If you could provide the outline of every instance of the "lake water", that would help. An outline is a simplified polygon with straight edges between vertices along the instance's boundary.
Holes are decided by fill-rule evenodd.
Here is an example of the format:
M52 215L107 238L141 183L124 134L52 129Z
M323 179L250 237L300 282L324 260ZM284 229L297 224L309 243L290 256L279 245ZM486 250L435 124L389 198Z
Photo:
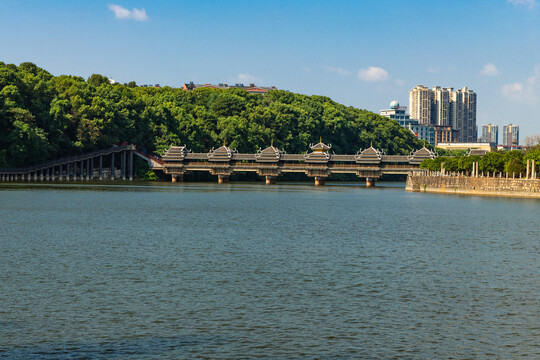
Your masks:
M357 184L329 184L321 188L306 184L282 184L267 186L254 183L210 184L206 183L95 185L3 185L0 190L0 359L371 359L540 359L540 200L406 193L403 184L387 184L369 189Z

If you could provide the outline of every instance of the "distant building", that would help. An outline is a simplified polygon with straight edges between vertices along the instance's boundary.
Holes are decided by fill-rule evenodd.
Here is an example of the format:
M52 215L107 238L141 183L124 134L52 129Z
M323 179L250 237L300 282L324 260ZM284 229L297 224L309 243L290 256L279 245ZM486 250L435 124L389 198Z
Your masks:
M420 124L418 120L414 119L411 119L409 114L406 114L407 106L400 106L399 102L394 100L390 104L390 109L380 110L380 114L396 121L402 126L408 129L418 138L427 142L432 145L436 145L435 136L435 130L433 126Z
M433 126L429 125L425 125L419 124L416 120L416 124L410 123L404 126L408 129L419 139L424 140L430 144L434 146L436 145L435 130Z
M435 139L434 144L436 147L440 143L450 143L455 142L455 139L457 135L458 131L454 129L453 130L451 126L435 125L431 125L434 129L434 135Z
M519 145L519 125L510 124L509 125L503 126L503 141L502 145L509 147L514 147Z
M214 84L195 84L192 82L184 84L183 89L189 91L201 88L225 89L236 88L240 88L245 90L249 93L254 94L264 94L272 90L277 90L276 86L266 87L257 86L253 83L250 83L248 87L241 83L237 83L234 85L229 85L225 83L220 83L216 85Z
M453 140L463 142L475 142L477 138L476 113L476 93L466 87L454 91L453 88L444 88L437 86L430 89L423 85L419 85L409 91L409 97L410 117L419 120L420 124L428 125L449 126L454 130L453 135Z
M491 152L491 148L490 144L484 143L440 143L439 142L438 147L443 149L446 150L483 150L487 152Z
M498 125L489 124L487 125L483 125L482 128L482 135L481 142L491 144L491 146L497 146L498 144Z
M380 114L384 116L397 121L402 127L409 123L411 117L406 113L407 107L405 106L400 106L399 102L394 100L390 104L390 109L380 110ZM418 123L418 120L414 120L415 123Z

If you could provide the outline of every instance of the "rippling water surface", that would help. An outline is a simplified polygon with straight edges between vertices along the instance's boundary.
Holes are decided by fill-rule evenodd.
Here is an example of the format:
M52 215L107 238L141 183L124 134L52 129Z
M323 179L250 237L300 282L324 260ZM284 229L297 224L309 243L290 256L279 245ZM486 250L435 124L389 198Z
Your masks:
M350 183L315 188L311 185L287 184L268 186L253 184L192 184L126 186L67 185L37 186L10 185L0 188L0 359L176 359L181 358L374 359L489 359L540 359L540 201L532 200L406 193L402 186L368 189Z

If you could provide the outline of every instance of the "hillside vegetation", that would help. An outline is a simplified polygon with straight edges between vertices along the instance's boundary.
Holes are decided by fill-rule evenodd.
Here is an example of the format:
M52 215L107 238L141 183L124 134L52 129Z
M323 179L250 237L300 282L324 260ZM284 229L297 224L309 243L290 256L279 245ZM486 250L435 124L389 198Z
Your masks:
M322 96L307 96L279 90L269 92L266 96L252 95L241 89L218 90L212 89L201 89L189 92L175 88L137 87L135 83L111 85L106 77L94 74L86 80L82 77L65 75L55 76L31 63L23 63L18 66L0 62L0 167L16 167L32 164L62 156L68 156L103 148L125 142L133 143L146 148L149 152L162 153L171 145L187 145L191 150L203 152L226 143L241 152L254 152L269 145L273 139L274 145L290 153L305 153L310 143L317 142L321 136L323 141L333 145L332 151L342 154L353 154L357 151L373 145L388 154L406 154L423 146L410 131L401 127L394 121L368 111L342 105Z

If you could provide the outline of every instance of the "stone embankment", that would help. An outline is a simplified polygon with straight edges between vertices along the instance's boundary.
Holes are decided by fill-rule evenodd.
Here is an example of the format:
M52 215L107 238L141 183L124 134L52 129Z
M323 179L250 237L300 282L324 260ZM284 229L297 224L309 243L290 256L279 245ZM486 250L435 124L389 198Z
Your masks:
M532 178L509 178L499 175L499 177L467 176L460 174L447 174L443 172L419 172L408 176L406 186L406 191L472 195L500 196L513 197L540 198L540 179Z

